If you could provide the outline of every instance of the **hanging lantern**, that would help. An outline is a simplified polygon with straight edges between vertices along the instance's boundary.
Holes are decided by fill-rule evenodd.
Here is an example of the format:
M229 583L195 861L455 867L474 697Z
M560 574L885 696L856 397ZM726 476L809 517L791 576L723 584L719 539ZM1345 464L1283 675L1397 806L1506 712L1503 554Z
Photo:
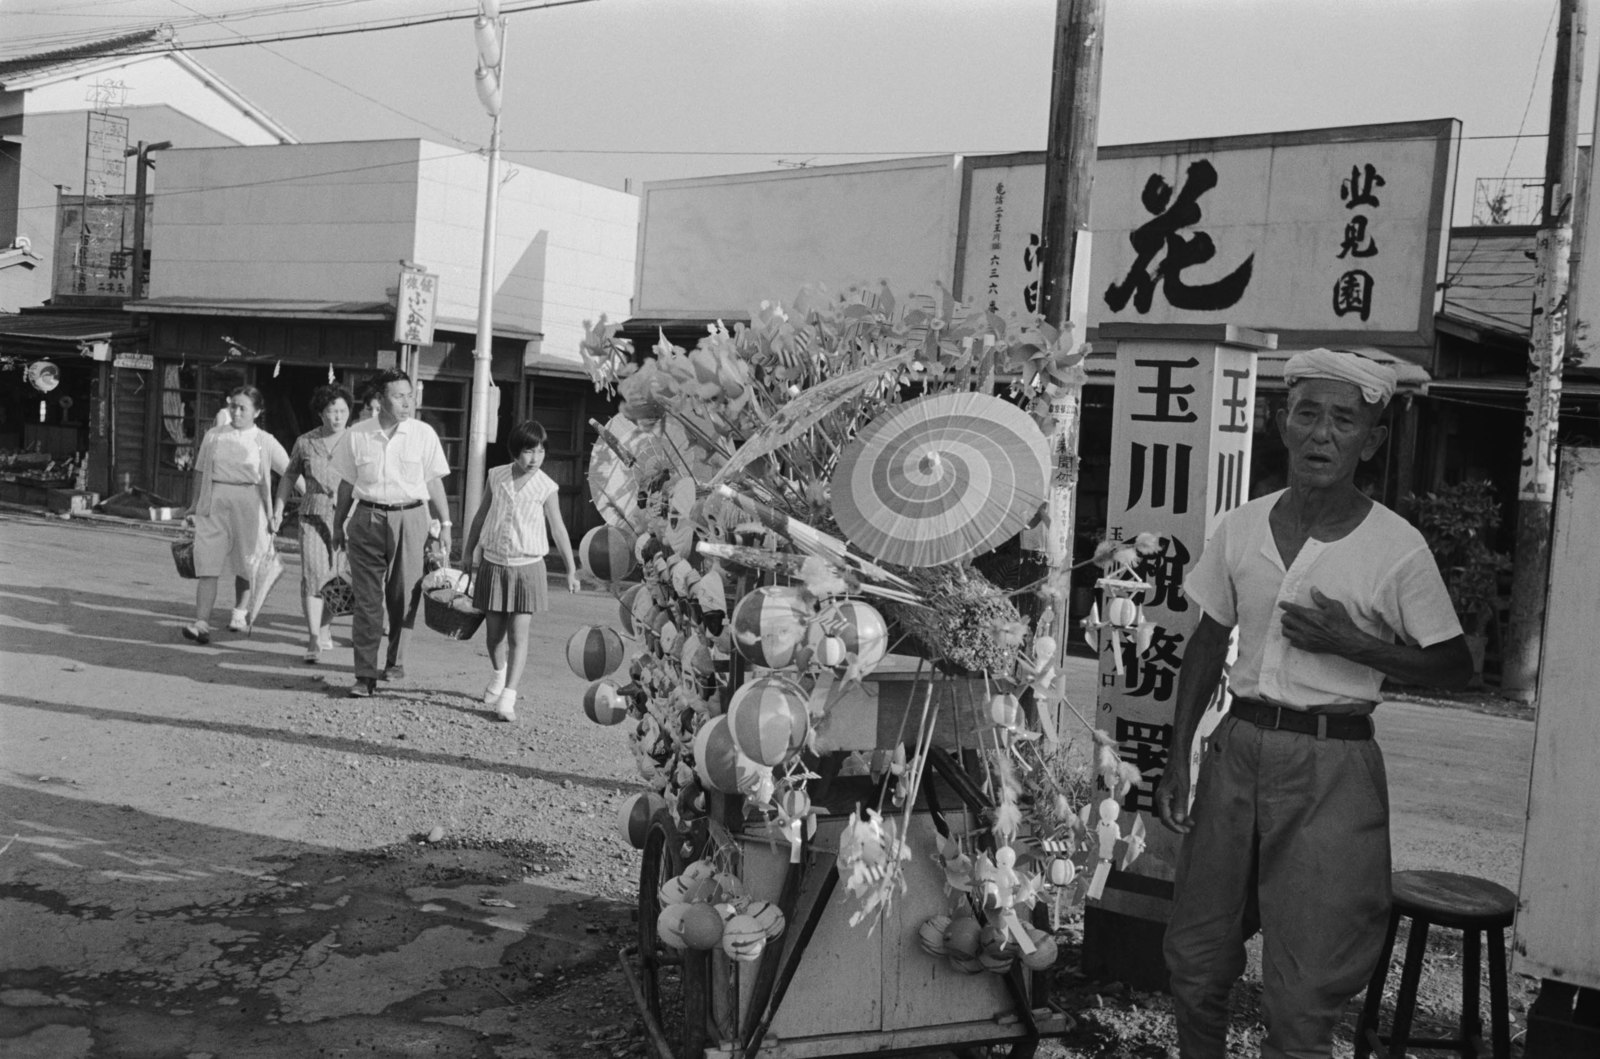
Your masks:
M581 540L578 557L582 567L598 580L609 582L623 580L637 568L634 552L635 538L625 528L608 525L601 525L590 530Z
M590 720L598 724L608 726L618 724L626 717L627 705L614 683L606 680L598 680L586 690L583 701L584 711Z
M765 766L775 766L792 757L804 745L809 729L806 693L796 682L783 677L764 677L746 683L736 691L729 704L727 723L735 745L745 756Z
M664 798L653 792L640 792L625 800L619 809L617 820L619 833L634 849L643 849L650 822L658 812L666 810L667 804Z
M587 681L594 681L609 675L621 666L624 656L624 646L618 633L608 627L598 626L584 626L577 630L568 641L566 653L570 668L577 676Z
M732 618L734 646L750 664L767 668L781 668L792 663L797 648L802 645L806 629L814 614L798 588L769 586L757 589L743 597L735 607Z

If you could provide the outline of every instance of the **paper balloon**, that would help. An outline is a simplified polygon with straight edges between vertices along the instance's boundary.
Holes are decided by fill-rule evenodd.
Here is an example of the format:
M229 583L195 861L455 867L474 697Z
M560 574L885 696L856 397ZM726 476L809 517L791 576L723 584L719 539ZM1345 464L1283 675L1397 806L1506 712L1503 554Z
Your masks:
M625 718L627 711L627 703L620 694L616 685L609 681L599 680L592 684L584 694L584 711L591 721L606 726L618 724Z
M629 531L618 526L602 525L590 530L581 540L578 552L579 563L594 577L603 581L617 581L627 578L637 567L634 552L636 541Z
M653 792L640 792L625 800L618 811L618 832L634 849L643 849L650 823L657 813L666 810L667 804L664 798Z
M769 586L757 589L743 597L735 607L732 619L734 645L739 653L752 664L768 668L780 668L792 663L797 648L804 642L806 629L814 614L799 589L779 586Z
M609 675L621 665L624 657L624 647L619 633L607 627L583 626L574 633L567 643L567 659L573 672L583 680L594 681Z
M759 678L742 685L731 698L727 715L727 723L735 744L744 755L763 765L776 766L794 755L804 744L809 728L806 692L792 680L776 676Z
M762 766L739 751L728 728L726 716L719 716L708 721L697 731L693 743L697 775L705 786L724 793L737 793L742 789L757 783L763 770Z

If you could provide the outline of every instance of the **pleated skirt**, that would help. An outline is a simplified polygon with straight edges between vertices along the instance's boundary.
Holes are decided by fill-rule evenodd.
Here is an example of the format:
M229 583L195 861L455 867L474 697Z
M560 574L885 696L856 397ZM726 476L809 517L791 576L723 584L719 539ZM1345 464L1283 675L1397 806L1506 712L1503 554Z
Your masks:
M482 559L477 570L472 593L472 600L474 607L487 613L534 613L549 611L549 596L547 570L544 560L517 566L505 566Z

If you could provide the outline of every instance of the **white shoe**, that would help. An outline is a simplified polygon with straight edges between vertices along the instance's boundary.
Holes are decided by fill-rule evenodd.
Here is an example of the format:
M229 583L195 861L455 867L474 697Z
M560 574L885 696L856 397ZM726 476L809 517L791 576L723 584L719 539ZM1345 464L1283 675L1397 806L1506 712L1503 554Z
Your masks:
M248 631L247 618L247 612L238 609L231 611L230 619L227 627L230 632L237 633L243 633Z
M496 715L501 721L512 722L516 720L515 705L517 694L516 690L506 689L498 697L496 704Z

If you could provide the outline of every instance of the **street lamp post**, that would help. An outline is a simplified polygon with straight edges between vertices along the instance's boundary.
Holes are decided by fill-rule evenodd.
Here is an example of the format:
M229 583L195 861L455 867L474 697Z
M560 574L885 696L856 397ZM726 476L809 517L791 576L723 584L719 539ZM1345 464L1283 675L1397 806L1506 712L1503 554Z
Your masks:
M498 0L478 0L479 14L473 22L478 54L476 85L480 100L492 120L488 160L474 368L469 417L468 455L461 516L464 525L470 525L483 498L490 414L498 415L498 409L490 409L492 350L492 317L495 271L503 83L505 20L500 16Z

